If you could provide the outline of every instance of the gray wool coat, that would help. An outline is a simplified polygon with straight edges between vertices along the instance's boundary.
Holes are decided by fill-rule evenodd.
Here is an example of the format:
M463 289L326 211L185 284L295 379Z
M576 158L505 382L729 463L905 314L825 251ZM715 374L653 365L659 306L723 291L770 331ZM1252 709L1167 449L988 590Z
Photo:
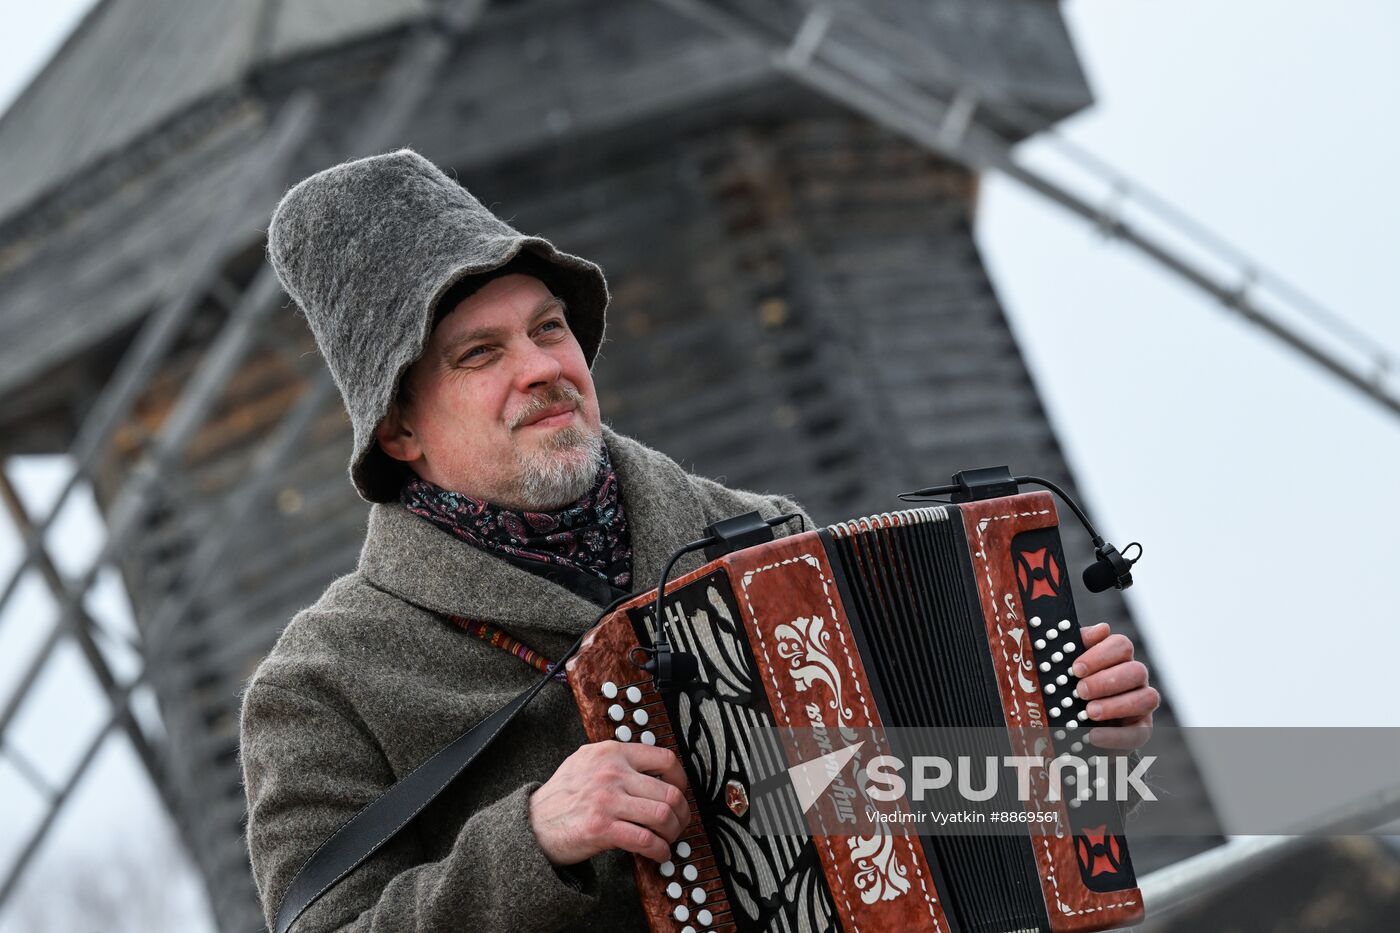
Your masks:
M444 619L450 613L495 623L550 657L559 657L598 616L600 608L571 592L464 543L393 503L373 504L357 569L333 582L315 604L297 613L243 689L240 755L248 806L247 841L253 874L269 927L297 869L343 823L420 763L536 680L536 670L506 652L471 637ZM529 796L586 739L567 686L551 683L476 763L409 827L303 913L291 933L327 933L331 931L512 932L644 930L627 854L609 851L560 874L544 857L528 823ZM632 537L635 586L652 587L669 555L715 521L755 509L767 516L800 510L790 499L735 490L685 471L671 459L604 427ZM692 554L678 564L674 576L700 566L702 555Z

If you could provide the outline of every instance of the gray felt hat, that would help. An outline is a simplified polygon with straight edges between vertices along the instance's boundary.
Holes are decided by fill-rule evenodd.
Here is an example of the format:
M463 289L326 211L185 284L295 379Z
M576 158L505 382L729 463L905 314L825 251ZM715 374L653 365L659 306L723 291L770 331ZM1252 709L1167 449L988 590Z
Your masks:
M568 321L591 367L601 342L609 293L599 266L556 249L547 239L520 234L425 158L410 149L344 163L309 176L288 191L274 211L268 233L268 255L280 282L304 312L352 420L354 446L349 473L361 497L374 503L396 500L404 468L381 451L373 433L388 411L402 374L420 357L435 323L435 308L449 292L460 296L465 279L510 266L541 279L566 305Z

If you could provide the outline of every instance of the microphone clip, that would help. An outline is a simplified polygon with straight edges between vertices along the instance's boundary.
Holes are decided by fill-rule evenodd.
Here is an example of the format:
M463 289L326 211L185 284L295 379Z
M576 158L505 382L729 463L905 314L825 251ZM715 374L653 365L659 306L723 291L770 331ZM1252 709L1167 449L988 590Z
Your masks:
M1124 551L1137 547L1137 554L1130 559L1099 535L1083 511L1072 498L1054 483L1041 477L1013 475L1007 466L999 466L955 472L952 484L933 486L901 494L899 498L905 501L928 501L927 496L950 495L948 502L955 504L1018 494L1020 484L1032 484L1042 486L1060 498L1071 510L1089 535L1095 548L1095 562L1083 571L1083 583L1091 592L1098 593L1110 588L1125 589L1132 585L1131 567L1142 557L1142 546L1137 542L1131 543Z
M1082 576L1084 584L1089 591L1095 593L1103 592L1111 587L1122 590L1131 586L1133 582L1131 568L1142 556L1142 546L1137 542L1132 542L1123 551L1130 551L1133 547L1137 547L1137 555L1130 560L1112 544L1101 538L1094 540L1096 561L1084 570Z
M638 646L632 650L631 659L633 664L645 671L652 677L657 690L663 694L687 687L699 678L699 663L697 658L687 653L673 651L668 641L661 640L653 647Z

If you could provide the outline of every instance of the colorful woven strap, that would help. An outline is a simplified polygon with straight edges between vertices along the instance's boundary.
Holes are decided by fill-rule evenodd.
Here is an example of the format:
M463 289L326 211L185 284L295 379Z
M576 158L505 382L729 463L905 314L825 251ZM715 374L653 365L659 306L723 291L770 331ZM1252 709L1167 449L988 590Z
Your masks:
M556 665L545 656L531 648L502 629L489 623L467 619L454 615L448 617L452 623L474 637L493 646L512 654L542 673L550 673ZM562 681L566 679L566 672L562 669L555 673L555 679Z

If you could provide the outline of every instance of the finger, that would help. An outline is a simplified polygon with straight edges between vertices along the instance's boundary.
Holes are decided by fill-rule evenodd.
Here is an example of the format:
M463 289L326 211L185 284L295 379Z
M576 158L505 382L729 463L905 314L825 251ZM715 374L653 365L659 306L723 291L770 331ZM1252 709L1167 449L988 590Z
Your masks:
M691 812L688 800L682 790L673 784L652 776L633 772L624 783L624 789L630 794L637 797L660 801L670 807L683 826L689 822Z
M1088 627L1081 628L1080 632L1081 642L1084 648L1089 648L1103 641L1112 632L1109 623L1099 623Z
M1101 749L1129 750L1141 747L1151 738L1152 730L1151 716L1133 719L1120 726L1101 726L1091 729L1085 736L1086 741Z
M1071 672L1081 679L1115 664L1123 663L1133 658L1133 644L1127 637L1121 634L1111 634L1099 643L1088 649L1075 661L1071 668Z
M1160 697L1157 691L1148 685L1125 693L1107 698L1091 701L1087 708L1090 719L1099 722L1144 716L1154 711L1160 704Z
M657 773L667 771L674 767L679 767L679 759L673 751L662 746L651 746L638 743L616 743L618 751L623 755L634 770L644 773Z
M666 802L657 800L623 794L618 796L610 808L613 816L618 819L644 826L670 843L679 837L686 824Z
M1134 660L1115 665L1081 679L1075 688L1076 695L1085 700L1114 696L1148 685L1148 669L1142 662Z
M618 820L611 824L604 835L604 841L608 847L622 850L647 857L659 863L663 862L670 858L671 848L667 841L644 826L629 822Z
M607 746L609 751L621 755L636 771L655 771L666 767L669 763L677 760L676 754L668 748L658 745L648 745L637 742L622 743L618 741L608 740L599 744Z
M663 747L619 743L619 749L633 769L640 773L653 775L683 791L688 787L683 767L678 757L670 750Z

